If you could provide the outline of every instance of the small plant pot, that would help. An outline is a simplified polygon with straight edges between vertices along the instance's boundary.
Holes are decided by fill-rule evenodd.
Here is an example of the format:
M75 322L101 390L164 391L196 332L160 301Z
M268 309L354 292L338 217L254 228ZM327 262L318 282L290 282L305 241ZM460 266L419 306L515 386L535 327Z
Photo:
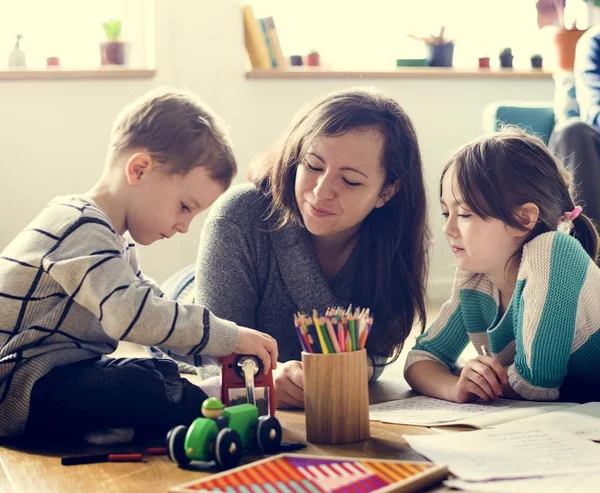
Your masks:
M293 66L303 66L303 59L301 55L291 55L290 58L290 65Z
M511 54L504 54L499 56L500 66L503 68L513 68L513 62L514 56Z
M121 42L105 42L100 44L101 65L125 65L125 43Z
M541 69L543 66L543 58L541 57L533 57L530 59L531 63L531 68L537 69Z
M575 51L577 43L585 31L576 29L569 30L565 29L559 29L554 34L553 40L555 47L558 67L563 70L572 71L574 67Z
M454 42L449 42L440 44L426 43L427 51L427 62L428 66L437 67L452 67L453 61Z
M316 53L312 52L314 53L309 53L306 58L308 67L309 66L316 67L320 66L320 53Z
M482 57L478 58L478 67L481 68L490 68L490 57Z
M47 57L46 61L46 65L49 67L56 67L60 66L60 58L58 57Z

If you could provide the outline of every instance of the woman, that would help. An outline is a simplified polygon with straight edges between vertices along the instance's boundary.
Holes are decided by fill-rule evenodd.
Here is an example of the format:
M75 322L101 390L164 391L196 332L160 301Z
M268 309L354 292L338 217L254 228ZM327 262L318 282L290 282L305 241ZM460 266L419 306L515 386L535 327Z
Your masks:
M278 407L303 407L303 377L300 346L293 323L294 312L324 311L330 305L369 307L374 315L374 325L367 342L370 381L376 380L384 365L396 359L415 321L425 326L425 287L428 259L429 231L421 160L415 131L409 118L394 100L372 89L356 88L330 94L302 111L285 134L276 150L252 165L248 176L253 184L234 187L215 204L203 229L196 270L196 302L203 304L217 315L270 334L279 342L280 364L274 376Z

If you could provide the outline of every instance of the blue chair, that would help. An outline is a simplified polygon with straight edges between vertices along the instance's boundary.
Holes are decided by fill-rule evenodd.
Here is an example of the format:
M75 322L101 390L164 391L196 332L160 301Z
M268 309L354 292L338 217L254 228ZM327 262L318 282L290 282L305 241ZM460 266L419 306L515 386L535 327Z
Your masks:
M547 144L555 124L554 110L551 102L507 101L499 101L488 104L484 109L483 118L483 125L485 133L493 133L497 131L504 125L515 125L530 133L537 135Z

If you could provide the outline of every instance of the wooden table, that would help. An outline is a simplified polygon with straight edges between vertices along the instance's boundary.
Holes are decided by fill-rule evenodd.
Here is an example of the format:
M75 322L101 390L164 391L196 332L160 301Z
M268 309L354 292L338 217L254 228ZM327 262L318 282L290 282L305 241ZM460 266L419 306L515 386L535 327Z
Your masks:
M0 446L0 493L83 492L166 492L169 487L188 482L215 471L214 469L181 470L165 456L152 456L144 463L104 463L67 467L60 465L60 457L82 453L97 453L98 449L87 447L80 450L70 449L48 451L24 449L8 445ZM371 422L371 440L340 446L326 446L310 444L306 449L297 453L354 457L372 457L403 460L424 460L421 456L412 450L402 438L402 434L429 434L437 432L426 428ZM284 426L284 441L306 441L304 413L299 411L278 411L277 416ZM406 387L384 379L371 387L371 402L380 402L408 396ZM441 485L431 491L447 491Z

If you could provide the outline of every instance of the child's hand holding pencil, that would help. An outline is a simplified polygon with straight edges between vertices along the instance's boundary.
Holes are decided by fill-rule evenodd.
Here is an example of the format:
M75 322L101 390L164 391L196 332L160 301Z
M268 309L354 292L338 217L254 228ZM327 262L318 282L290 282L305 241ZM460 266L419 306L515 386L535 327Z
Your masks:
M482 354L467 362L454 386L454 401L461 403L473 401L479 398L485 401L495 400L504 396L503 393L503 385L508 385L508 377L506 371L498 360L490 355L489 351L486 346L482 345L481 348Z

